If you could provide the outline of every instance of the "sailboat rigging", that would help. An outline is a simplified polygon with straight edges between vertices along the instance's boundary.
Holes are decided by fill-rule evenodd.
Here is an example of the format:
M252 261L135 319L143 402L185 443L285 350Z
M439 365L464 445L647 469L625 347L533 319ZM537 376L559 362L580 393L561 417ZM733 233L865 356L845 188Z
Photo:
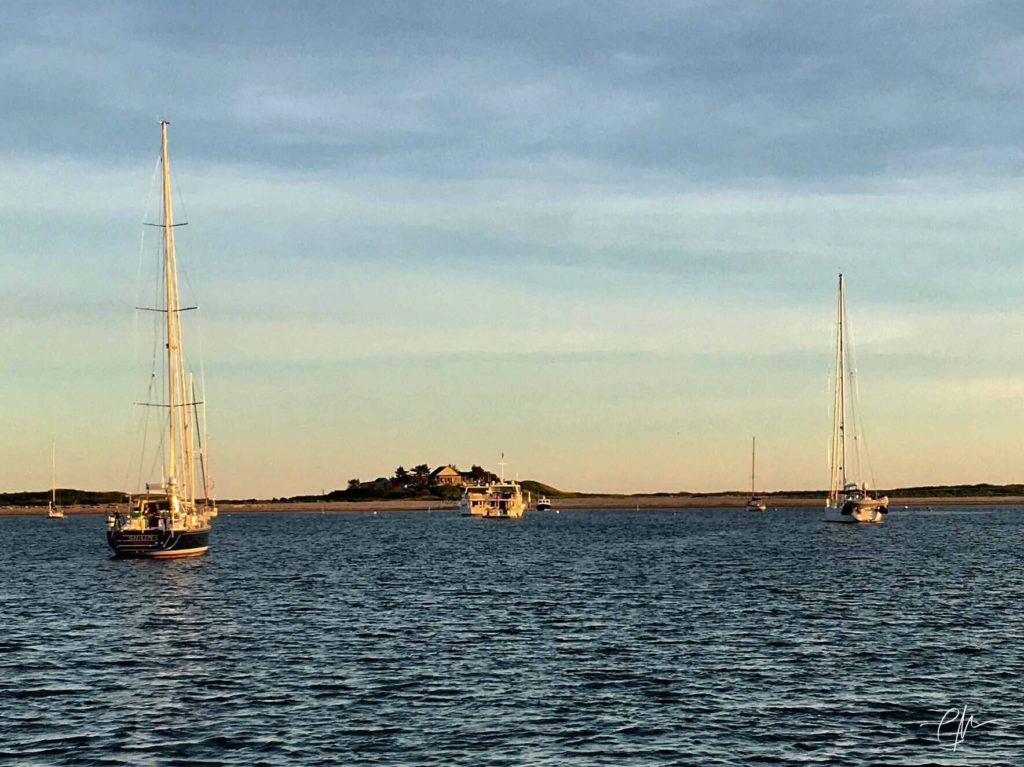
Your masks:
M161 483L155 486L147 483L145 492L129 498L128 511L110 515L107 521L107 540L117 556L154 558L195 556L205 553L209 547L210 519L216 514L210 498L204 435L200 434L199 404L191 374L186 375L181 319L181 313L187 309L181 307L174 241L174 227L167 140L168 121L161 121L161 158L163 189L163 238L162 268L163 306L150 310L164 314L163 335L166 358L167 403L155 405L167 410L163 475ZM196 496L196 469L197 455L205 491L202 498Z
M888 497L879 497L866 483L849 470L847 459L847 412L848 402L852 404L855 393L851 381L853 372L848 364L850 349L847 326L844 283L843 275L839 274L836 357L832 442L830 452L830 491L825 507L825 519L832 522L851 523L881 523L888 510ZM856 418L850 418L854 429L855 450L863 448L863 439L858 439ZM856 472L860 471L859 459Z
M63 509L57 505L56 498L55 461L55 441L51 446L51 498L49 504L47 516L49 518L61 519L65 517L65 513Z
M751 510L766 511L767 507L766 503L763 499L756 495L755 488L756 445L756 436L752 438L751 478L751 497L746 505L747 509Z

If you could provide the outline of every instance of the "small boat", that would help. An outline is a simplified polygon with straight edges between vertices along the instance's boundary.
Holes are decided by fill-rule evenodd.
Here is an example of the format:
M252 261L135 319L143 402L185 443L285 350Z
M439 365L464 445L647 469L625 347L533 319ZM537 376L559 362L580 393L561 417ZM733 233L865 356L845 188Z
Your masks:
M208 550L211 527L210 520L215 514L215 506L210 500L208 473L202 442L198 407L192 375L186 373L181 320L181 314L192 307L181 307L175 250L173 217L167 143L167 121L161 121L161 156L163 192L163 230L162 273L159 283L163 306L147 310L163 314L161 338L165 365L166 403L143 403L166 411L163 480L158 484L146 484L146 491L129 497L127 509L107 515L107 539L116 556L134 558L171 558L201 555ZM202 476L205 497L198 498L196 492L197 463Z
M756 451L756 436L754 436L752 444L751 486L751 497L746 504L746 508L749 510L766 511L767 507L766 502L755 494L755 473Z
M525 509L522 489L518 482L504 480L504 457L502 457L500 478L498 482L494 482L465 486L460 503L463 515L496 519L515 519L523 516Z
M853 410L855 403L855 387L849 385L851 395L847 396L848 378L853 378L847 359L849 348L843 275L839 274L836 362L832 441L830 453L830 492L825 508L825 521L843 523L881 523L888 510L888 497L879 497L870 490L866 482L858 480L855 475L859 472L861 464L860 454L863 449L866 453L863 436L856 433L858 421ZM850 421L855 432L853 436L855 448L853 456L856 460L856 471L851 471L848 466L847 437L847 406L851 409Z
M65 515L64 509L58 506L56 500L55 463L55 444L53 442L51 452L51 498L48 508L47 517L53 519L63 519Z
M539 496L537 502L536 507L538 511L544 511L551 510L552 505L549 499L545 496Z

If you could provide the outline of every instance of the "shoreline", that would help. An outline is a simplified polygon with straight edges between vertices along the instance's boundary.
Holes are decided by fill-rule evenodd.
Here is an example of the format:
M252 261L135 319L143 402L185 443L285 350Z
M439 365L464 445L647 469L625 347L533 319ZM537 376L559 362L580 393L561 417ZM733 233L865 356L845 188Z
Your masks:
M224 503L217 506L220 514L251 513L331 513L405 511L451 511L459 509L456 502L430 502L426 500L381 500L375 501ZM743 509L748 499L747 495L673 496L597 496L552 498L554 509L570 509ZM890 499L890 508L940 506L995 506L1024 505L1024 496L962 497L939 496L935 497L898 497ZM800 498L764 495L769 508L821 508L824 504L824 495L820 498ZM0 516L46 516L47 507L29 506L0 506ZM109 505L64 507L67 516L102 515L122 507Z

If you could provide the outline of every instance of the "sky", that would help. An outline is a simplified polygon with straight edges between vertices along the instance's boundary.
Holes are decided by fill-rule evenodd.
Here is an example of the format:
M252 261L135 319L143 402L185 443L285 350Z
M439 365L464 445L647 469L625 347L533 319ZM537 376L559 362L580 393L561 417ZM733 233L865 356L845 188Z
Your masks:
M142 225L158 214L159 120L168 119L185 299L201 307L186 318L188 351L204 373L212 473L221 498L280 497L334 489L420 463L496 466L503 452L510 473L568 490L632 492L737 490L749 485L751 437L757 435L759 490L820 489L828 484L829 394L837 274L843 272L872 477L877 486L1020 481L1024 439L1024 224L1024 7L1012 2L523 2L242 3L12 2L0 19L0 492L49 487L51 442L56 444L58 486L137 490L142 459L140 402L150 377L151 320L135 311L154 290L146 278L156 252Z

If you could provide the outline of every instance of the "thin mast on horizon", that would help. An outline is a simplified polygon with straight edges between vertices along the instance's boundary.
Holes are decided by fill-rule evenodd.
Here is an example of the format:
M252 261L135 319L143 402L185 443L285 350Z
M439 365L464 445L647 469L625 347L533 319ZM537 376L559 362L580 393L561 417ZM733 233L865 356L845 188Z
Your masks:
M751 496L754 497L755 493L755 478L756 444L756 435L752 439L752 454L751 477Z

